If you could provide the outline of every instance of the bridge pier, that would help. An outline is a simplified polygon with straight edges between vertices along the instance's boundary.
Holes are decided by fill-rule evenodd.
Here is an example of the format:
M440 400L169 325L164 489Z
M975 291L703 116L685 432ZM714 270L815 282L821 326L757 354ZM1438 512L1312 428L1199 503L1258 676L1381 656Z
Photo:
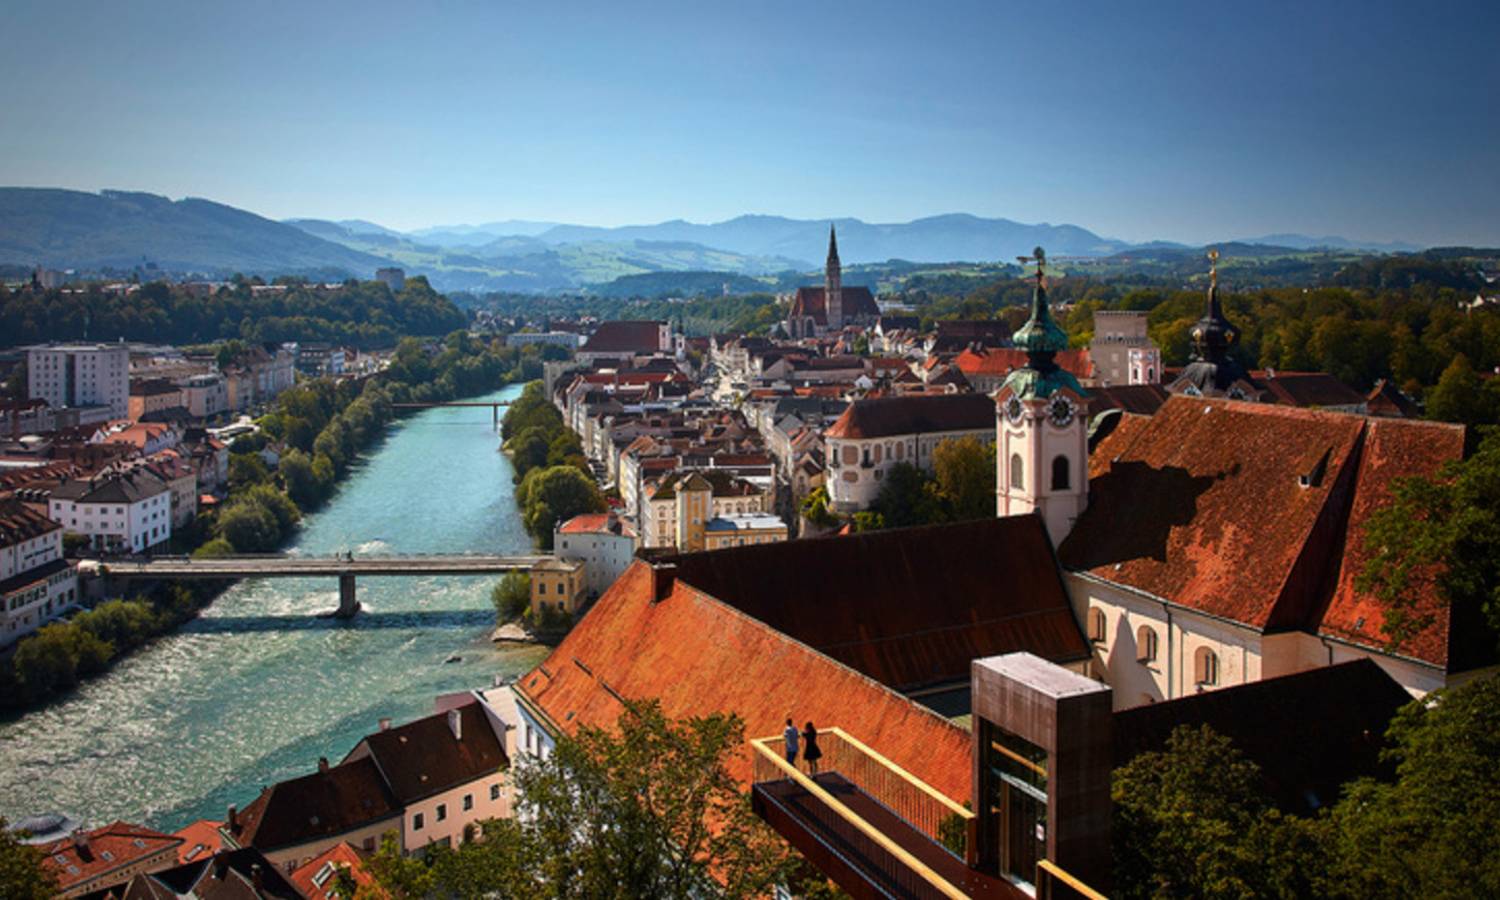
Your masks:
M356 579L354 573L340 573L339 578L339 606L334 616L340 618L352 618L360 609L356 594Z

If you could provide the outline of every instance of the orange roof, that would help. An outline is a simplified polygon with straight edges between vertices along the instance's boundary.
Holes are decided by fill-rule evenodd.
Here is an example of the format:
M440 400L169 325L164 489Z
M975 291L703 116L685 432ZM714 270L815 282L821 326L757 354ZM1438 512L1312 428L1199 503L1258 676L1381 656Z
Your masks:
M117 821L109 825L87 832L87 848L81 847L76 836L70 836L40 847L44 866L56 877L62 890L125 868L153 855L174 849L182 843L182 839L138 825ZM174 855L167 858L166 865L174 864ZM104 881L98 885L104 887L112 882Z
M380 897L387 896L366 869L363 860L357 851L346 842L340 842L293 871L288 879L297 890L309 900L332 900L336 897L337 869L348 869L362 897L369 891L371 896Z
M1433 473L1462 454L1463 428L1439 423L1390 420L1259 403L1173 396L1151 417L1126 414L1090 454L1090 504L1058 551L1063 565L1261 630L1307 629L1379 646L1379 602L1352 584L1365 560L1362 533L1371 512L1388 502L1393 478ZM1446 649L1452 634L1444 613L1403 651L1439 666L1451 665ZM1420 582L1421 604L1431 610L1443 606L1433 580Z
M953 364L967 376L982 375L1001 377L1026 364L1028 360L1026 351L1014 348L996 348L976 350L966 348L954 358ZM1057 365L1081 379L1092 377L1093 364L1087 348L1062 350L1054 356Z
M619 698L658 699L667 715L676 718L722 712L739 714L750 737L780 734L788 716L801 723L811 720L820 727L839 726L959 803L970 798L970 745L968 733L914 702L677 579L664 599L656 602L655 571L644 561L635 561L543 663L516 683L519 694L569 734L583 724L610 728L623 708ZM731 760L730 771L743 786L751 781L751 762L748 747Z
M1349 524L1335 592L1321 620L1320 633L1368 646L1383 647L1387 637L1381 632L1386 612L1376 596L1356 589L1355 582L1371 555L1364 547L1364 533L1372 514L1392 501L1394 479L1413 475L1434 476L1445 462L1462 458L1465 431L1462 426L1394 419L1369 419L1359 466L1357 487L1349 515ZM1400 653L1446 666L1450 672L1467 668L1471 648L1454 646L1454 641L1472 637L1487 642L1487 628L1450 628L1451 609L1438 591L1436 566L1417 574L1412 587L1418 601L1416 613L1435 617L1435 623L1395 649ZM1461 658L1452 659L1452 650Z
M217 821L203 819L194 822L174 833L174 837L180 838L184 841L178 849L178 863L186 863L212 855L221 849L221 837L219 830L224 823Z

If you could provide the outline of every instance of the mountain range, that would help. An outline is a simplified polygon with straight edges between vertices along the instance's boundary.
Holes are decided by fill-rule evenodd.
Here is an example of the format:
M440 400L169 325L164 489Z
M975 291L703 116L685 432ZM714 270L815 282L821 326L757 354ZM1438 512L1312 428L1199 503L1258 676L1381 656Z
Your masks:
M750 214L708 225L675 220L649 225L608 227L509 219L477 225L444 225L403 232L365 220L291 219L279 222L212 201L190 198L175 201L152 194L108 190L97 193L41 188L0 188L0 265L117 273L140 269L178 275L221 277L237 272L267 276L294 274L320 278L369 277L376 268L395 264L426 277L440 290L544 292L585 290L625 277L660 272L702 271L747 276L820 269L831 225L837 226L841 258L846 265L901 260L914 262L1007 261L1043 245L1053 256L1108 257L1133 251L1190 249L1167 241L1132 245L1071 224L1030 224L958 213L899 223L868 223L858 219L810 220ZM1283 248L1398 251L1417 248L1405 244L1369 245L1341 238L1284 234L1250 240Z

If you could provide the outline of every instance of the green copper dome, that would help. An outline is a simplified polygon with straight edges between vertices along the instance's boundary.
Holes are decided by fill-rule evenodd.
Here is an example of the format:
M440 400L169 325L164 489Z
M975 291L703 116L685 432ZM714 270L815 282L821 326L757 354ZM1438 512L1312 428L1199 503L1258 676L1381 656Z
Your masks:
M1039 279L1033 295L1030 317L1015 333L1012 339L1015 346L1030 352L1058 352L1068 349L1068 337L1061 327L1052 318L1046 292Z
M1021 399L1039 399L1049 397L1061 388L1067 388L1081 396L1085 396L1086 392L1072 373L1052 362L1049 371L1043 371L1030 365L1013 370L1007 377L1000 390L1011 388Z
M1056 353L1069 349L1068 336L1052 317L1046 293L1042 268L1046 253L1038 247L1031 258L1037 262L1036 281L1029 318L1011 338L1015 346L1028 352L1027 365L1010 372L1001 388L1010 388L1022 399L1046 398L1061 388L1067 388L1082 396L1086 393L1073 374L1057 365L1054 358ZM1023 263L1029 258L1022 258Z

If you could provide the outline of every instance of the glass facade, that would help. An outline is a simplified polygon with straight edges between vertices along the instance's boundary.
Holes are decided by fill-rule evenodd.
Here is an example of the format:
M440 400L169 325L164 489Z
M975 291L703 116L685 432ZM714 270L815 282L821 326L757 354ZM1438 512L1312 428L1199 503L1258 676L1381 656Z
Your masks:
M1034 890L1037 862L1046 857L1048 755L1045 750L989 722L984 722L985 758L982 773L987 815L992 818L992 827L985 830L999 841L993 856L998 859L1000 874L1025 889Z

